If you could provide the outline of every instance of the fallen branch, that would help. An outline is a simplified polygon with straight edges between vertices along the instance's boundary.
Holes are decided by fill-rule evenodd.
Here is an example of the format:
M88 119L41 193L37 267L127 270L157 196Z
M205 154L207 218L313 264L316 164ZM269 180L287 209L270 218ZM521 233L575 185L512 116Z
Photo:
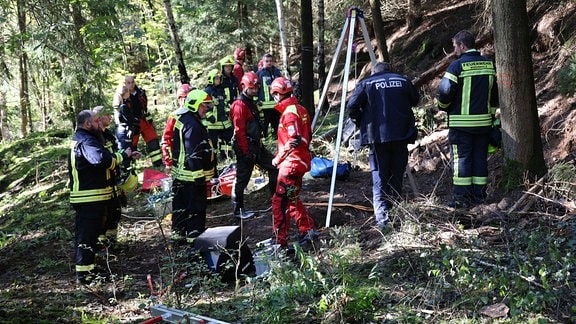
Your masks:
M527 198L531 197L531 195L540 190L543 186L546 175L545 175L539 179L528 191L524 193L524 195L506 212L510 213L514 212L518 207L522 205Z
M373 211L373 208L367 206L354 204L344 203L332 203L333 208L334 207L348 207L364 211L371 212ZM327 207L329 203L325 202L305 202L303 203L305 206L314 207Z

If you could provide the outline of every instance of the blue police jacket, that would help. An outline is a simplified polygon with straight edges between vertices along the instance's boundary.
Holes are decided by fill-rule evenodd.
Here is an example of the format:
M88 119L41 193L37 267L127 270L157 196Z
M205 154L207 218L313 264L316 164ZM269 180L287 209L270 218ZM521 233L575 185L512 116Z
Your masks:
M418 104L420 97L415 87L407 77L390 71L384 71L375 74L361 81L356 87L354 92L347 105L350 117L360 129L361 144L364 145L397 141L413 141L418 133L415 124L415 119L412 107Z

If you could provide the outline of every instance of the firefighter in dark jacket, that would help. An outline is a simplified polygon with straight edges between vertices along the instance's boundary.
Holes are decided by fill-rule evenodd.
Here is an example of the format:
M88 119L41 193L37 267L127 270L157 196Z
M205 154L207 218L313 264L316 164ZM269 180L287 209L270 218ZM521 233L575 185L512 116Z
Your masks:
M390 63L380 62L374 65L371 76L357 84L354 92L347 105L350 117L360 129L361 145L369 145L369 162L372 173L374 210L377 226L383 229L388 225L388 210L392 208L392 204L401 198L403 178L408 160L408 152L407 145L418 137L412 107L417 105L420 97L416 89L407 77L390 71Z
M273 155L265 148L262 142L262 130L259 118L259 113L254 98L258 92L259 84L258 76L253 72L246 72L242 78L241 82L243 89L240 98L233 103L231 109L231 117L234 129L234 133L232 141L237 163L236 177L232 199L233 203L234 217L244 219L253 217L256 214L245 210L244 201L244 191L250 180L254 166L257 165L262 169L268 172L269 181L268 185L271 194L273 194L276 186L278 171L272 164Z
M132 156L131 147L113 154L101 144L99 121L94 112L87 110L79 112L76 121L77 128L72 140L68 166L70 179L70 201L75 211L75 227L76 231L75 246L75 259L77 279L79 283L88 284L95 278L95 251L98 237L101 232L104 221L107 215L109 202L113 196L113 188L111 182L112 174L118 165Z
M233 132L232 125L230 118L230 102L226 94L226 87L223 86L222 81L222 76L218 69L213 69L208 74L208 80L207 85L204 89L213 99L216 102L212 109L207 112L206 117L203 121L208 131L212 143L219 153L218 159L224 159L231 156L231 140Z
M449 130L448 139L451 151L451 159L453 166L453 200L447 204L451 207L461 207L465 208L485 201L488 178L487 158L490 135L498 101L498 95L496 81L496 74L493 62L479 53L475 48L475 38L469 31L461 31L453 37L453 46L458 59L451 63L440 82L438 94L438 107L448 113L448 122Z
M261 69L258 70L257 74L259 78L260 86L258 93L258 99L261 106L263 118L262 127L264 139L270 134L274 140L277 138L277 130L280 117L280 113L274 108L276 104L270 92L270 86L273 80L282 76L280 71L273 63L273 56L270 54L265 54L262 58L263 65ZM272 130L269 132L269 127Z
M215 177L215 161L213 151L206 128L202 125L202 120L212 104L212 99L205 91L196 89L189 92L187 96L183 107L173 113L175 120L172 144L173 162L171 175L174 180L172 188L174 195L172 207L172 223L173 241L179 241L188 240L198 236L205 230L207 201L206 182Z
M115 102L115 114L116 132L119 148L122 149L129 147L136 151L140 135L142 135L146 144L148 154L154 166L158 167L162 166L162 153L158 136L155 128L152 122L152 118L148 110L148 100L145 91L135 84L134 76L125 76L125 85L129 93L129 97L118 103ZM129 166L129 161L125 161L125 166Z

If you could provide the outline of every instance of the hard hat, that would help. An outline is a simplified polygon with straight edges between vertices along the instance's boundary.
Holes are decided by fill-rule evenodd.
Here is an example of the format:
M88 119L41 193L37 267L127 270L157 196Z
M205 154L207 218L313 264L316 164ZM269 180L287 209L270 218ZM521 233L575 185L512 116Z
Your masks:
M283 95L285 94L292 93L293 91L293 87L292 82L288 79L284 77L279 77L275 79L274 79L270 87L270 93L273 94L278 93Z
M229 65L234 66L235 63L233 57L229 55L227 55L219 61L221 69L226 65Z
M244 89L258 89L259 87L259 80L258 75L254 72L251 71L246 73L242 76L241 83Z
M117 184L118 187L127 192L131 192L135 190L139 184L137 175L132 171L123 174Z
M185 107L192 112L197 112L199 108L200 104L204 103L211 104L213 103L211 96L206 93L206 92L202 90L197 89L189 92L186 98L185 103Z
M181 84L177 91L177 99L184 98L185 98L192 88L189 84Z
M239 60L244 60L245 58L245 50L242 48L236 48L233 54L234 58L234 59Z
M218 69L213 69L209 71L208 76L208 84L214 84L214 79L217 77L221 77L220 72Z

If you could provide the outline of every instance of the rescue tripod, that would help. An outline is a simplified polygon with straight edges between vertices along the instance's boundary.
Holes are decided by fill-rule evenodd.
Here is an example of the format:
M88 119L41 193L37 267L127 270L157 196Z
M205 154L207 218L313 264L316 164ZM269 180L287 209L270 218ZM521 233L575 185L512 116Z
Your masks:
M321 109L325 101L329 86L329 81L332 79L336 65L340 56L346 33L348 31L348 40L346 52L346 59L344 77L342 84L342 96L339 116L337 136L335 154L332 173L329 199L327 211L326 223L325 227L330 227L330 222L332 209L335 183L341 143L345 109L346 105L346 98L348 90L348 83L352 53L354 46L354 40L355 30L358 24L360 25L364 40L367 47L372 65L375 65L377 61L368 33L364 20L364 14L362 10L357 7L350 7L347 12L347 16L325 83L317 106L312 124L312 130L315 126Z

